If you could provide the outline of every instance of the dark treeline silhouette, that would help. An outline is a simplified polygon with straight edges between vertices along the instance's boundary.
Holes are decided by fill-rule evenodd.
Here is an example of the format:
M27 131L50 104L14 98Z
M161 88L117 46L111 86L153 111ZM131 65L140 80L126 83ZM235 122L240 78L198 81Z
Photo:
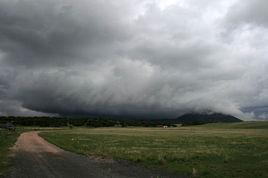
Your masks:
M161 126L176 127L176 124L182 124L182 126L197 125L209 123L222 122L228 123L233 122L241 122L241 120L232 116L217 113L211 114L203 114L189 113L191 114L186 114L179 117L175 119L143 119L120 117L104 116L100 116L80 117L82 118L74 117L73 118L67 117L11 117L13 116L7 117L0 117L0 125L7 123L11 123L18 126L28 126L51 127L76 126L95 127L111 127L115 126L120 127L134 126L151 127L157 127Z
M97 127L111 127L116 126L120 127L135 126L152 127L165 126L163 125L170 126L176 126L172 120L165 119L159 120L153 120L125 119L117 119L106 117L95 117L91 116L93 117L79 118L57 117L0 117L0 124L2 125L8 122L15 124L13 125L24 126L30 126L49 127L53 127L74 126Z

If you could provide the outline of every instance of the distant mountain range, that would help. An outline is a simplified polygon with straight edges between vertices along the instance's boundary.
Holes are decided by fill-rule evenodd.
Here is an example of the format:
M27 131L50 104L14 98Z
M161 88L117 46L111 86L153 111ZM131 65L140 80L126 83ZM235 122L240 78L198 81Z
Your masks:
M195 125L209 123L219 123L217 122L226 123L241 122L243 121L233 116L229 115L227 115L219 113L203 114L205 113L188 113L190 114L185 114L177 118L176 121L178 123L180 123L184 125Z

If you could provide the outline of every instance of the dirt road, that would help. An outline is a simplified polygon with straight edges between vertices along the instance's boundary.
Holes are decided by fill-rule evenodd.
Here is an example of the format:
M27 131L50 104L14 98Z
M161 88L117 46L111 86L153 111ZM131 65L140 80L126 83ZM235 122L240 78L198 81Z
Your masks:
M179 176L164 173L159 171L153 170L149 170L142 167L136 166L126 162L119 162L111 160L103 160L91 158L84 156L65 151L45 141L45 140L38 136L37 132L28 132L24 133L19 137L17 142L13 149L13 167L10 171L9 175L6 176L9 178L45 178L49 177L54 178L62 178L60 177L69 178L73 178L77 177L82 178L88 178L92 177L97 178L124 178L135 177L139 178L170 177L177 177Z

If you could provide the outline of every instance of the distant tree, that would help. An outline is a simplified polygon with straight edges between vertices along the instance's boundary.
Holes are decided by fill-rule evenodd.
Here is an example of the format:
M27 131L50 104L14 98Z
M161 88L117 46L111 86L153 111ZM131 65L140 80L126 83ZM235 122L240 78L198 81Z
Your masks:
M67 126L69 129L73 129L73 125L68 122L67 121Z

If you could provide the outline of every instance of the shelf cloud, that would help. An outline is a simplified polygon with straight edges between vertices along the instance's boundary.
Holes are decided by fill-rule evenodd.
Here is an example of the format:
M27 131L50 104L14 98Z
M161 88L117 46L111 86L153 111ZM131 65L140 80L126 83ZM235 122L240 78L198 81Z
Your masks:
M206 0L202 1L196 0L138 0L130 1L126 0L110 1L99 0L95 1L79 0L0 0L0 115L120 115L146 117L175 117L188 112L217 112L234 115L243 119L252 118L268 118L268 2L264 0L224 0L220 1Z

